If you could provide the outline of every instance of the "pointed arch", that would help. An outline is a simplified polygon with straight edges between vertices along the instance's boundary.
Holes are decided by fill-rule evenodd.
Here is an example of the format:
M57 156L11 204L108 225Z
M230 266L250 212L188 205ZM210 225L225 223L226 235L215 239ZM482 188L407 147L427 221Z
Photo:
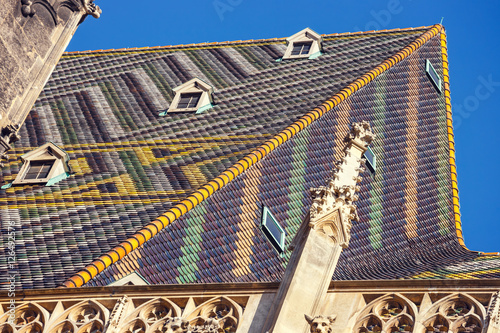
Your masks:
M52 332L55 328L63 329L60 326L61 322L70 322L73 326L74 333L85 327L90 323L95 321L99 322L103 328L103 324L109 320L109 310L99 303L92 300L85 300L74 305L68 308L59 316L52 321L54 323L48 332ZM63 333L62 331L57 333Z
M43 331L43 325L38 321L34 321L24 326L16 332L20 333L42 333Z
M104 323L97 319L91 321L79 328L78 332L76 333L102 333L104 330Z
M379 316L383 317L386 313L391 313L390 309L394 309L398 308L402 311L392 311L393 315L394 316L400 313L407 313L414 318L418 312L416 305L410 300L404 296L398 293L393 293L382 296L374 300L367 305L365 307L360 313L358 317L359 318L363 317L370 313L375 313Z
M398 293L391 293L380 297L367 304L361 311L356 322L355 328L354 332L377 332L378 330L386 332L395 327L401 327L412 330L414 325L416 316L418 312L416 305L410 300L404 296Z
M354 332L357 333L365 333L380 332L382 331L383 323L381 319L374 315L370 314L369 314L358 320L358 321L354 327Z
M224 330L229 329L236 330L239 326L242 315L242 307L232 300L226 297L215 297L203 303L184 318L193 326L207 325L214 325L218 324L220 328Z
M435 314L435 315L425 321L424 324L425 329L424 331L425 333L438 332L448 332L451 324L450 321L443 316L439 314Z
M453 322L460 317L462 317L474 314L484 323L484 319L486 316L486 311L483 305L474 298L469 295L462 293L456 293L447 296L440 300L430 307L423 317L424 318L430 318L435 314L439 314Z
M14 333L15 330L13 326L7 322L5 323L0 324L0 333Z
M473 332L482 333L483 323L480 317L474 314L472 314L467 316L459 318L459 319L455 321L452 325L452 331L455 332Z
M49 333L76 333L77 329L75 325L69 320L64 320L64 321L57 324Z
M121 330L120 333L145 333L147 330L147 324L140 318L136 318L127 322L123 325Z
M11 324L7 322L11 313L9 312L4 313L0 318L0 328L2 333L4 329L7 333L11 328L13 332L18 332L29 326L29 327L34 326L30 324L36 323L43 331L44 326L48 319L49 315L46 310L35 303L24 303L15 310L15 321Z
M168 299L166 298L156 298L145 303L140 306L136 309L124 319L124 322L130 322L137 318L141 318L146 325L146 327L157 326L161 323L165 322L169 318L180 317L181 313L180 307Z
M405 313L403 313L394 318L390 320L386 323L384 328L386 332L413 332L414 324L414 318Z

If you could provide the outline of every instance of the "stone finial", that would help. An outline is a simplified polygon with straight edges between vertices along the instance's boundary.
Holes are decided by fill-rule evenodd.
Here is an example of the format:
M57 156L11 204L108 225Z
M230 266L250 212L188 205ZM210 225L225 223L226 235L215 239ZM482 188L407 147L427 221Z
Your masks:
M371 143L375 137L375 135L372 131L369 122L364 121L357 123L353 123L350 134L350 138L353 144L356 144L366 150Z
M313 318L307 315L305 315L305 317L310 326L310 332L313 333L331 333L332 331L332 324L334 323L336 319L336 315L329 316L327 317L320 315Z
M366 162L362 157L363 153L368 149L368 145L372 142L375 136L372 131L368 122L353 123L347 146L345 150L345 155L341 160L337 162L327 185L311 189L311 193L313 201L310 210L310 219L309 226L314 230L318 230L331 237L333 241L339 243L344 249L348 246L350 239L350 231L352 227L352 220L357 220L356 206L353 203L358 200L357 192L361 189L357 184L363 179L358 175L365 170L363 166Z

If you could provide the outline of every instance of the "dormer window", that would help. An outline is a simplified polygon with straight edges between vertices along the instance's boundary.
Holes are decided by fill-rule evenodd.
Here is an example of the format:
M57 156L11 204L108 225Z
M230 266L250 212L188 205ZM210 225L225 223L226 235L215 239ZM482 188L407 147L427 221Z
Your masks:
M320 35L309 28L307 28L299 32L288 38L287 39L288 46L282 59L289 59L306 58L313 59L321 55L322 47L322 39L321 35Z
M49 142L34 150L20 157L24 163L12 185L41 184L45 184L49 186L59 181L68 177L70 173L69 164L68 166L69 157L61 148L50 142Z
M209 84L197 78L195 78L173 89L176 94L175 95L168 110L159 114L164 117L167 113L174 112L190 112L201 113L204 111L213 107L213 98L212 100L213 88Z

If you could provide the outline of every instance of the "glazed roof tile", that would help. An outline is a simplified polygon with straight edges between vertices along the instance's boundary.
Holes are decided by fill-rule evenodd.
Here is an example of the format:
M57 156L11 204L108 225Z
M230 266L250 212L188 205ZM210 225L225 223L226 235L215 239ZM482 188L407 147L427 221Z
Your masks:
M121 247L87 269L88 275L94 276L108 266L90 285L107 284L135 270L152 283L272 281L280 278L289 255L279 258L258 229L262 204L268 206L286 230L289 242L310 205L308 189L323 182L342 148L341 139L351 121L368 117L380 136L373 146L381 165L373 181L367 173L358 210L363 222L353 228L353 244L343 255L335 278L348 279L410 277L448 264L467 263L478 256L461 247L456 237L446 118L446 97L435 92L423 73L415 73L422 61L431 58L438 72L443 73L440 36L434 37L415 53L395 66L283 144L214 194L200 197L196 209L180 208L173 216L181 216L165 228L136 250L132 251L150 235L146 232L132 239L128 238L147 224L156 233L150 223L215 177L238 161L308 112L424 34L428 29L325 36L325 54L313 61L275 61L284 50L283 41L278 39L247 42L65 54L21 130L22 139L13 151L20 156L51 139L70 154L74 175L52 187L13 187L0 193L0 212L2 220L15 221L20 227L18 256L23 288L55 287L97 258L122 243ZM201 114L170 114L159 117L173 99L172 88L194 77L199 77L215 87L215 107ZM19 161L12 157L3 173L3 183L12 180L20 169ZM383 262L387 267L383 272L372 266ZM109 265L127 253L131 253L119 262ZM409 83L410 74L417 81ZM421 246L420 241L434 246Z

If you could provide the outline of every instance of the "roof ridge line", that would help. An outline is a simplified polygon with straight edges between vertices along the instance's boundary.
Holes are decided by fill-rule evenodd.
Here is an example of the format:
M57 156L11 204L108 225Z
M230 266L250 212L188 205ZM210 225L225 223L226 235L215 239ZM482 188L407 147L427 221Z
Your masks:
M285 42L287 37L276 37L272 38L268 38L251 40L223 41L225 42L208 42L185 44L173 45L136 47L113 49L90 50L65 52L62 57L70 57L90 55L98 55L102 53L112 53L142 51L156 51L179 48L202 47L225 46L244 44L257 44L265 42ZM357 36L367 34L379 34L399 32L405 32L417 30L429 29L434 26L422 26L420 27L413 27L401 29L399 28L392 29L376 30L353 32L336 33L330 34L321 34L322 38L327 38L345 36Z
M442 24L435 24L415 40L371 70L354 81L317 107L304 115L272 138L262 144L212 180L178 203L156 219L142 228L129 238L98 258L64 282L63 286L68 288L81 287L107 268L120 260L156 235L163 229L199 204L262 159L272 151L294 136L313 122L345 100L354 93L372 81L381 74L406 58L432 38L438 35L443 29Z

